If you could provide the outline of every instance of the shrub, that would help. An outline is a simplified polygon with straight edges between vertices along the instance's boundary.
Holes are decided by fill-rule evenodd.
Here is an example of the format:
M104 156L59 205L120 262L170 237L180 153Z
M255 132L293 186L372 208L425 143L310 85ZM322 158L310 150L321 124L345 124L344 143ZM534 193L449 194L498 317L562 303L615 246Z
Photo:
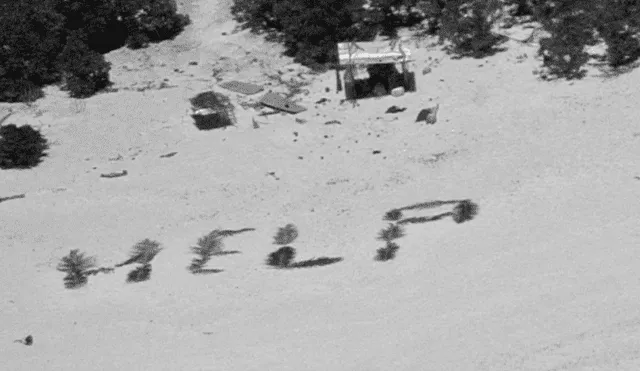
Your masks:
M417 24L421 21L425 19L425 12L422 11L421 6L425 3L435 3L435 1L405 0L371 0L369 3L369 11L374 15L376 22L380 27L381 35L393 37L397 37L397 29L401 27L410 27Z
M640 56L640 42L637 37L640 32L640 3L634 0L612 0L605 3L596 3L594 9L592 9L598 33L607 46L607 56L608 64L614 68L629 64L637 60Z
M128 36L125 42L127 47L131 49L137 49L146 48L148 45L150 41L149 37L142 33L135 32L137 33L133 33Z
M57 267L57 270L68 274L64 277L64 283L66 288L71 289L82 287L88 282L87 271L96 266L95 259L94 257L87 257L84 253L80 253L78 249L75 249L70 251L69 255L63 257Z
M582 68L589 59L588 53L584 50L586 45L593 45L596 41L594 34L594 26L593 13L588 10L588 3L563 0L551 7L545 3L537 4L534 9L537 18L550 36L541 39L538 54L543 57L543 64L552 75L569 79L580 78L584 76L585 72Z
M82 32L86 37L86 42L90 49L100 53L105 53L123 46L124 40L126 36L126 30L123 24L118 18L119 15L118 10L113 1L95 0L48 0L54 4L55 11L64 17L64 27L69 32Z
M442 23L440 31L440 37L443 42L445 40L451 42L451 50L455 53L462 55L468 55L480 57L490 53L502 38L492 32L492 28L497 18L496 14L501 8L501 4L499 0L453 0L447 1L442 16Z
M389 240L384 248L380 248L377 250L377 254L375 260L380 261L386 261L394 259L399 248L400 247L396 244L390 241Z
M295 249L288 246L284 246L273 252L268 256L267 263L269 265L278 268L285 268L289 267L295 256Z
M283 0L279 1L267 0L250 1L246 0L235 0L232 9L235 19L255 33L267 33L271 39L281 41L285 47L285 54L293 57L296 62L316 68L328 62L337 62L337 56L336 43L349 40L362 41L371 40L375 35L377 27L368 20L369 15L364 8L365 0L335 0L315 1Z
M236 22L240 23L243 28L248 29L255 33L270 32L279 32L283 30L283 26L274 12L274 5L276 4L276 0L234 0L231 11Z
M150 41L155 42L170 39L174 37L178 34L183 31L190 21L188 16L177 13L177 6L175 0L147 0L142 7L138 8L137 12L134 16L138 31L148 37Z
M64 17L56 12L49 1L20 0L9 2L1 2L0 9L0 76L12 80L28 80L37 85L56 81L59 77L55 63L56 57L60 52L63 46L64 26Z
M110 63L105 60L103 55L90 49L86 42L86 37L82 32L74 31L68 36L66 45L58 58L60 68L66 80L64 87L70 91L70 96L76 98L83 98L88 97L105 88L110 85L109 77Z
M144 264L129 272L127 276L127 283L132 283L146 281L150 279L151 269L152 271L151 264Z
M0 127L0 169L8 169L17 168L24 169L37 166L41 161L42 157L46 156L45 151L48 147L47 141L40 132L27 125L19 127L13 124Z
M478 210L478 206L474 203L469 200L463 200L455 206L452 215L453 220L457 223L461 223L472 220L477 214Z
M417 7L418 11L422 13L424 18L426 21L426 28L420 30L424 32L429 35L437 35L441 28L441 23L444 10L446 6L446 0L425 0L418 2Z
M85 97L91 95L107 86L109 68L101 54L118 48L126 44L145 47L147 43L172 38L184 29L189 22L188 17L176 13L177 8L174 0L51 0L44 1L26 0L0 2L0 101L13 102L39 98L42 94L38 88L48 84L62 82L74 97ZM66 44L68 50L63 57L67 68L61 69L59 58ZM76 39L83 40L81 45Z
M191 249L193 253L197 255L197 257L193 259L189 269L192 273L195 273L202 270L203 268L211 258L213 256L221 252L223 244L219 230L215 230L205 236L201 237L198 241L197 246L193 246Z
M533 5L532 0L507 0L506 5L514 6L512 9L511 15L516 17L529 16L533 15Z
M23 79L9 79L0 77L0 101L13 103L20 102L31 103L44 96L44 93L42 89L31 81Z
M0 101L7 102L27 102L40 98L43 94L40 88L43 84L57 81L60 77L55 64L56 57L62 48L62 35L64 18L53 10L48 2L30 0L0 2Z
M608 29L601 32L602 37L607 45L607 59L610 66L615 68L635 62L640 56L640 42L635 36L635 34L627 30L621 28L617 30Z

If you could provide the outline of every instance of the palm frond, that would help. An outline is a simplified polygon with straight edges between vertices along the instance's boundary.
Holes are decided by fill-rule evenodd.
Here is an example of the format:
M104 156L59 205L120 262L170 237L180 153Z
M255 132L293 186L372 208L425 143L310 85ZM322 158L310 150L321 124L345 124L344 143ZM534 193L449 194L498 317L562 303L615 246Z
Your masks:
M401 219L402 217L402 211L398 209L394 209L385 213L384 220L391 221L397 221Z
M388 227L387 228L380 231L379 234L378 239L380 240L387 241L391 241L405 236L405 233L403 228L399 225L390 223Z
M478 212L478 205L474 203L469 200L463 200L457 204L454 208L452 216L454 221L457 223L461 223L472 220L476 216Z
M69 255L62 257L57 267L57 270L65 273L84 274L84 272L96 266L96 261L95 257L87 257L84 253L80 253L78 249L75 249L70 251Z
M133 246L130 255L130 260L134 260L133 262L144 264L148 264L162 249L159 242L151 240L147 238L139 242Z

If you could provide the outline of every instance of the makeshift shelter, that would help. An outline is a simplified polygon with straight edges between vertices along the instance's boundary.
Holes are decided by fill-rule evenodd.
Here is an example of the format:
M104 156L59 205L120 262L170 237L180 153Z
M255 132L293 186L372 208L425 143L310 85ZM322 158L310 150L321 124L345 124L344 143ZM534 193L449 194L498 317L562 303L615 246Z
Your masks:
M394 88L401 87L407 92L416 92L415 73L410 70L411 58L411 51L403 45L403 40L393 40L384 42L345 42L337 44L339 65L336 69L338 89L342 89L340 70L343 71L344 90L347 99L356 99L374 95L378 96L389 94ZM396 68L400 65L400 71Z

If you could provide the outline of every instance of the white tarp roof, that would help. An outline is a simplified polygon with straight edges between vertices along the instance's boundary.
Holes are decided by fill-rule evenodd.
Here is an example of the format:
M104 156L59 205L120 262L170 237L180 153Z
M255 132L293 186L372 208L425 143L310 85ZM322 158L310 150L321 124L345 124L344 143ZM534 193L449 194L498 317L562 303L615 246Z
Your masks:
M348 42L338 43L339 65L357 64L399 63L411 61L411 51L403 45L401 41L386 41L384 42Z

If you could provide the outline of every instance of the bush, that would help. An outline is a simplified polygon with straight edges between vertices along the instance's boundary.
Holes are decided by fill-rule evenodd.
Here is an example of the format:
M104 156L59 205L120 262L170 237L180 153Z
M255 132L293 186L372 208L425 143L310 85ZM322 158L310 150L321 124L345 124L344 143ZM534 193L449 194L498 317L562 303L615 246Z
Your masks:
M13 124L0 127L0 169L10 169L15 168L24 169L37 166L41 161L42 157L46 156L45 151L48 147L47 141L40 132L27 125L19 127Z
M417 7L418 11L423 14L424 20L426 20L426 28L421 28L421 31L429 35L437 35L441 28L441 24L443 13L446 6L446 0L425 0L418 2Z
M629 64L637 60L640 56L640 43L637 36L640 32L640 3L634 0L612 0L605 3L597 3L595 7L592 11L595 13L596 27L598 33L607 46L607 56L608 64L614 68Z
M123 24L118 18L120 14L113 1L95 0L48 0L54 4L55 11L64 17L64 27L68 33L73 32L80 32L86 36L86 42L90 49L100 53L105 53L123 46L124 40L126 36L126 29Z
M401 27L410 27L416 25L426 18L426 14L422 11L425 3L436 3L435 1L405 0L371 0L369 3L369 12L373 14L377 24L379 25L381 36L397 37L397 29Z
M0 101L14 102L38 99L42 94L39 88L45 85L62 81L74 97L85 97L91 95L107 86L109 68L101 54L118 48L126 44L136 47L146 46L147 43L172 38L184 29L189 22L188 17L176 13L177 8L174 0L50 0L44 1L28 0L0 1ZM65 60L65 69L61 71L60 58ZM60 56L66 44L68 50L64 56Z
M22 79L16 79L16 80L0 77L0 101L13 103L20 102L31 103L44 96L44 93L41 87L28 80Z
M501 8L501 4L499 0L452 0L447 2L442 15L440 34L441 41L450 41L452 52L462 55L470 55L476 57L481 57L491 52L494 47L503 39L491 31L497 18L496 14Z
M284 246L273 252L268 256L267 263L269 265L278 268L286 268L290 266L295 256L295 249L288 246Z
M138 32L144 34L152 42L156 42L171 39L183 31L186 26L191 23L188 16L177 13L177 6L175 0L145 0L142 5L137 7L136 12L133 17Z
M589 12L589 4L584 2L575 2L568 0L561 0L554 6L544 3L537 4L534 9L537 18L550 36L541 39L538 54L543 57L543 64L552 75L569 79L580 78L585 74L583 67L589 59L589 55L585 50L585 46L595 44L593 12Z
M371 14L366 12L364 8L365 0L328 0L322 1L276 0L260 0L256 1L242 0L235 0L231 10L234 16L242 25L256 33L267 33L270 39L282 42L286 49L285 54L293 57L296 62L316 68L328 62L337 62L337 52L336 43L350 40L361 41L371 40L375 36L377 27L368 18Z
M274 12L274 6L277 0L234 0L231 11L235 20L242 25L243 28L248 29L255 33L272 32L280 32L284 30L281 22Z
M536 0L506 0L506 4L514 7L512 10L511 15L516 17L529 16L533 15L533 5L532 1Z
M22 0L3 2L0 6L0 77L16 81L28 80L36 85L40 85L57 81L60 77L55 64L56 56L62 51L64 32L64 17L56 12L48 1Z
M88 97L105 88L110 85L109 76L110 64L104 58L104 56L90 49L86 42L86 37L82 32L74 31L68 36L66 44L62 52L58 57L60 69L63 73L66 79L65 88L69 90L72 97L77 98L83 98Z
M88 282L87 271L96 266L95 259L94 257L87 257L84 253L80 253L78 249L75 249L70 251L69 255L63 257L57 267L57 270L68 274L64 277L64 283L66 288L71 289L82 287Z

